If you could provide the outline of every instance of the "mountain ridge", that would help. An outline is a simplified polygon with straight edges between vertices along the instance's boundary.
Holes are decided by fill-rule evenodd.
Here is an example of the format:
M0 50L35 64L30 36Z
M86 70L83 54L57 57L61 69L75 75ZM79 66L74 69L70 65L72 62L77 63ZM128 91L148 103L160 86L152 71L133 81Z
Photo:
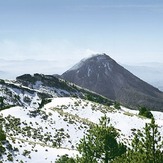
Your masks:
M103 54L99 54L83 60L76 65L71 68L61 75L62 78L69 81L74 83L80 86L88 89L98 93L104 96L113 100L115 100L129 107L136 109L140 106L144 106L149 108L153 110L163 110L163 93L158 89L140 79L127 70L110 57L104 53Z

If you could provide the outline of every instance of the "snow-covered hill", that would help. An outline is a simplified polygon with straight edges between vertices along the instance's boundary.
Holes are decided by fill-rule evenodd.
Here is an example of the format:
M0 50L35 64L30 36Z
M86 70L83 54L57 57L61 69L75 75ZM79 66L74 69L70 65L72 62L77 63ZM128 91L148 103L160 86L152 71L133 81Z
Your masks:
M19 76L16 81L0 80L0 125L6 133L6 140L0 141L0 149L1 153L0 158L0 162L9 162L46 163L53 162L62 155L67 154L74 157L79 154L76 148L77 144L87 131L92 124L98 123L100 117L106 114L110 119L110 123L120 131L121 135L121 139L125 139L130 140L133 130L143 128L146 122L150 122L151 121L138 115L138 111L128 109L122 106L118 110L114 108L113 102L99 95L79 87L73 84L57 78L53 76L35 74L34 76L28 75ZM159 127L160 132L163 136L163 112L152 112Z
M78 98L66 97L57 97L59 98L54 98L47 104L43 108L21 107L16 106L6 110L0 112L1 116L0 118L3 123L3 127L7 134L7 139L12 146L12 153L9 149L0 159L4 162L9 162L9 153L11 153L14 162L21 162L19 161L34 163L54 162L60 155L67 154L73 156L77 155L76 145L86 132L90 125L94 123L98 123L99 118L105 114L110 118L110 123L118 129L121 133L122 138L129 138L132 134L132 129L139 129L143 128L146 122L150 122L150 120L139 116L137 111L130 110L126 108L121 106L120 110L115 109L113 106L110 107L86 100ZM152 112L156 119L156 123L160 126L159 130L163 136L163 113L157 112Z
M91 92L76 85L72 83L59 79L54 76L51 75L35 74L33 76L29 74L24 74L26 75L19 76L16 81L8 80L4 80L0 79L0 99L2 96L3 100L3 106L4 108L9 107L15 105L27 107L28 106L37 108L38 107L44 103L46 103L46 99L48 98L57 97L79 97L85 99L89 99L101 102L102 103L112 103L114 102L97 94L93 92Z

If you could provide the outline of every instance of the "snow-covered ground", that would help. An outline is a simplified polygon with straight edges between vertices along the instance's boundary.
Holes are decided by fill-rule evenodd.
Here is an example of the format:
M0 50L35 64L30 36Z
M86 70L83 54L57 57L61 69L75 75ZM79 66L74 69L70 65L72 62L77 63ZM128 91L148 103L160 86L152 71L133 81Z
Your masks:
M99 122L99 118L105 114L110 118L110 122L115 128L119 129L124 136L122 138L129 138L132 134L131 129L141 129L146 125L144 124L151 120L138 116L138 111L131 110L121 106L121 110L117 110L113 107L106 106L93 102L77 98L65 97L59 97L57 98L53 98L51 102L47 104L43 108L39 109L33 107L20 107L16 106L6 110L1 111L0 114L5 120L4 131L5 129L7 134L7 138L14 148L15 147L20 150L14 155L14 162L20 162L21 159L23 162L36 163L53 162L60 156L64 154L69 154L67 155L75 157L78 153L76 149L76 145L83 136L89 127L90 124ZM156 122L159 126L159 130L163 136L163 112L152 112L156 120ZM6 154L2 159L4 163L5 162L9 162ZM18 125L13 123L17 121L13 118L17 118ZM34 97L34 103L37 99L37 97ZM13 117L9 117L10 114ZM17 129L15 133L15 128ZM6 128L9 126L9 129Z
M131 110L125 107L121 106L121 109L119 110L115 110L117 109L111 110L113 109L108 110L108 107L104 106L100 104L94 103L84 100L78 99L78 100L71 98L56 98L50 103L46 105L47 108L51 108L65 105L69 105L69 107L65 109L65 111L74 115L78 115L79 117L87 119L92 122L97 123L98 123L99 118L105 114L106 112L107 117L110 118L110 123L116 128L121 130L121 132L127 136L131 136L132 132L131 133L131 129L140 129L144 127L145 125L145 123L149 123L150 121L150 119L144 118L140 116L138 116L138 110ZM163 136L163 113L161 112L156 111L152 111L152 113L154 116L156 123L160 126L160 130ZM76 105L78 104L79 106Z

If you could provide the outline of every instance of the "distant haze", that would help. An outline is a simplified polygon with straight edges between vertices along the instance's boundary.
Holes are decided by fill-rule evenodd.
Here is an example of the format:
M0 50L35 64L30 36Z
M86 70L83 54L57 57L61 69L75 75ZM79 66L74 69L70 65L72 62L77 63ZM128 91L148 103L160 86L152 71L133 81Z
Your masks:
M123 66L135 75L142 79L143 80L158 88L163 91L163 63L141 63L137 65L123 65Z
M3 79L14 79L18 76L24 74L30 73L31 74L37 73L48 74L58 74L60 75L71 67L77 63L68 63L67 66L65 66L63 61L62 60L58 62L59 61L51 60L53 61L43 60L24 60L20 61L12 60L0 60L0 78ZM143 63L128 65L120 63L121 65L138 77L152 85L158 88L163 91L163 73L162 75L163 69L163 63Z

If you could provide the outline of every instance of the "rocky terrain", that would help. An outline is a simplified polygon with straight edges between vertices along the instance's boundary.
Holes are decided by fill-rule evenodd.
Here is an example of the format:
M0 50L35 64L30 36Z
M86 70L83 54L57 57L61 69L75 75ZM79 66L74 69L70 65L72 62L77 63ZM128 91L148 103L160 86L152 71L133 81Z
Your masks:
M131 108L138 109L139 106L144 106L149 108L152 110L156 110L163 111L163 94L160 90L145 82L137 77L120 65L106 54L98 54L86 59L82 60L70 69L64 73L60 76L64 79L74 83L84 88L86 88L102 95L113 100L115 100L126 106Z

